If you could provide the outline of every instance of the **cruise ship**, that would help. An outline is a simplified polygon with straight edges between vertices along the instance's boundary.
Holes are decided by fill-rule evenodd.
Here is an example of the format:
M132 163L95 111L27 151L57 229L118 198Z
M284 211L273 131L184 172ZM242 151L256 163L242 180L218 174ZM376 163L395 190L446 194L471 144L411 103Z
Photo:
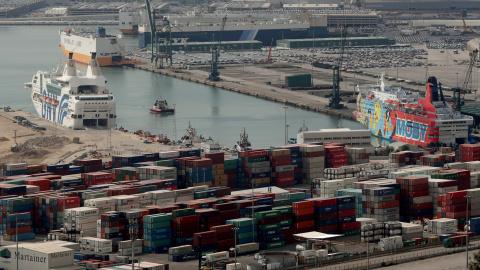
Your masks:
M435 77L430 77L427 84L425 98L421 98L417 92L405 90L400 86L386 84L382 74L379 85L368 85L358 86L357 108L354 113L358 122L362 123L374 135L384 139L402 142L423 147L438 143L450 145L456 143L467 143L473 118L462 114L445 101L441 87Z
M100 66L113 66L132 65L139 61L129 60L125 58L125 41L123 35L115 36L107 35L104 27L97 27L95 31L93 31L82 29L69 29L69 28L60 31L60 46L67 57L71 52L73 55L73 59L78 62L88 64L89 62L91 53L96 53L98 62Z
M82 129L94 127L110 128L115 127L116 117L116 103L114 97L106 88L106 79L102 74L94 53L92 53L85 76L76 70L73 53L70 53L63 71L59 65L56 70L51 72L39 71L34 75L32 81L29 85L32 89L31 97L35 108L39 116L62 126L74 129Z

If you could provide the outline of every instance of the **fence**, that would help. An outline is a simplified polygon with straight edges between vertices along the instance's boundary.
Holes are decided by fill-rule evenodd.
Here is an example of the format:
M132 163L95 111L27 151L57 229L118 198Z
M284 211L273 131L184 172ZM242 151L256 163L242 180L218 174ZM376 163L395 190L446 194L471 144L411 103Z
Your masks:
M443 247L432 250L424 251L417 251L413 253L405 254L394 254L390 256L385 255L382 258L374 257L369 260L369 269L384 267L386 266L404 263L411 261L420 260L446 255L467 251L464 245L463 247L443 248ZM339 270L356 269L360 270L367 269L367 262L362 260L361 262L353 262L348 264L333 266L322 267L320 263L317 263L317 267L320 267L320 269L329 270ZM480 249L480 243L471 243L469 246L469 250ZM312 265L311 268L315 268Z

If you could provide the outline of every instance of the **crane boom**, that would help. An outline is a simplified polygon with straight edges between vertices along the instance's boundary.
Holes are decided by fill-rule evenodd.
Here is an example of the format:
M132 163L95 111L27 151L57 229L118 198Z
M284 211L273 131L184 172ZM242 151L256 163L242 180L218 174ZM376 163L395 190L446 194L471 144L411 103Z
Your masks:
M455 109L460 112L462 106L464 102L464 98L465 94L468 90L468 86L470 82L472 75L473 68L477 59L479 53L478 49L474 49L476 50L473 50L471 55L469 65L466 73L464 82L462 88L457 88L453 89L454 93L454 99Z
M145 0L146 2L146 8L149 20L151 32L151 43L152 53L151 62L153 62L155 57L154 56L154 46L156 47L154 43L157 43L153 41L155 40L156 42L155 34L156 36L156 27L155 18L153 14L152 13L150 5L149 0Z

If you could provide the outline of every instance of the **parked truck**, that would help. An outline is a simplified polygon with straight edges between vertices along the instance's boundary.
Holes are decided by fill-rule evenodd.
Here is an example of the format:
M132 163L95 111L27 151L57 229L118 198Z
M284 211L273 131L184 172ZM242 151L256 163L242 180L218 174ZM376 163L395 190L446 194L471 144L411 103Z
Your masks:
M259 243L257 243L253 242L255 243L250 243L238 245L236 246L237 250L237 255L241 255L249 253L253 253L259 250ZM235 256L235 248L233 247L229 249L230 258Z
M206 254L206 255L202 257L202 265L209 266L221 261L228 260L229 258L229 252L225 251L222 252L221 252Z
M459 236L454 236L444 239L444 247L447 248L466 245L467 241L467 239L466 235L457 235Z

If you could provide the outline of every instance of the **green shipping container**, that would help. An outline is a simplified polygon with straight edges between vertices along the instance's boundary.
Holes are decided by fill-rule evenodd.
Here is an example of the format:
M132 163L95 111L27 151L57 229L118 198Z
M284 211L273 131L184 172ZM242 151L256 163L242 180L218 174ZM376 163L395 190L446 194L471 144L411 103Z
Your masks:
M148 215L143 217L144 224L145 223L156 223L168 221L169 223L171 219L171 215L161 214L155 214L153 215Z
M162 239L164 240L150 241L144 241L144 245L147 245L149 247L154 247L163 246L171 244L171 239Z
M157 166L174 167L174 163L173 159L169 160L162 160L156 161L155 160L154 165Z
M273 210L281 211L280 212L280 214L285 214L292 213L292 207L290 206L282 206L278 207L274 207Z
M231 224L235 226L236 227L241 227L252 226L252 219L250 218L240 218L238 219L227 220L226 223L227 224ZM254 225L257 225L258 223L256 219L254 219Z
M416 241L410 240L406 240L408 241L404 241L403 244L404 247L412 246L416 245Z
M286 220L282 220L280 223L280 224L282 227L287 226L289 226L293 224L293 223L292 219L284 219Z
M280 223L274 223L272 224L268 224L260 225L259 224L258 229L263 231L264 230L273 230L280 229L281 227Z
M261 162L269 160L267 156L261 156L259 157L249 157L248 159L248 163ZM242 162L245 162L245 157L242 157Z
M274 199L273 203L273 207L276 208L282 206L287 206L291 205L291 200L287 198L283 198L285 199Z
M181 209L173 210L172 213L172 217L181 217L186 216L195 215L195 209L193 208L184 208L186 209Z
M275 242L267 243L267 249L277 248L280 247L284 247L285 245L285 241L278 241L280 242Z
M144 228L147 229L155 229L169 227L171 226L171 222L169 221L162 221L164 222L148 223L144 223Z
M271 210L269 211L265 211L254 213L254 217L258 219L263 219L279 217L281 215L280 211L276 210Z
M255 235L254 234L253 232L244 232L246 233L241 233L237 234L237 239L240 239L251 238ZM256 236L256 231L255 234Z

